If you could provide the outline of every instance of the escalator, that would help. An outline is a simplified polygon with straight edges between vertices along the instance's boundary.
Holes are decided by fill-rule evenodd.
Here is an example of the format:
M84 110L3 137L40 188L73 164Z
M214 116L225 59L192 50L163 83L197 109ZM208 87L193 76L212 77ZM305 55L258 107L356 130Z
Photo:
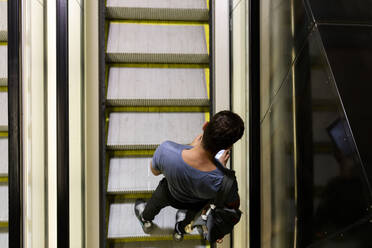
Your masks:
M103 198L105 203L101 213L105 216L105 238L107 247L202 247L208 246L196 231L187 235L182 243L175 244L172 238L176 209L169 207L163 209L154 221L156 228L151 234L145 234L134 214L134 203L136 198L149 198L163 176L153 177L149 167L151 158L157 146L168 139L182 144L189 144L202 130L203 123L209 119L211 104L209 93L210 89L209 18L209 0L172 1L162 0L129 0L125 1L107 0L105 8L105 79L101 81L101 87L104 88L103 110L100 118L106 123L102 126L105 138L104 155L101 159L101 178L104 182Z
M0 1L0 247L8 247L8 101L7 72L8 68L7 63L8 63L7 54L7 1Z

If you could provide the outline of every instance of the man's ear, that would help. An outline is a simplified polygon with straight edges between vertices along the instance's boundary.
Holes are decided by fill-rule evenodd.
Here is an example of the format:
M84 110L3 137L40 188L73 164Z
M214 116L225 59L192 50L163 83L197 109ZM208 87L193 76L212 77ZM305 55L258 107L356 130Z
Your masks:
M210 122L206 122L202 125L204 126L202 128L204 132L206 128L209 123Z

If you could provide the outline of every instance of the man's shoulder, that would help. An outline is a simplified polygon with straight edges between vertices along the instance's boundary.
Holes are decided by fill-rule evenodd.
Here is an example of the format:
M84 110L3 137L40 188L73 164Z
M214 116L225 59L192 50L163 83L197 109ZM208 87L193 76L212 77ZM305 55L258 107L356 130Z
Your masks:
M160 144L159 148L165 150L172 150L176 151L180 149L184 149L188 147L187 145L183 145L175 142L173 141L167 140Z

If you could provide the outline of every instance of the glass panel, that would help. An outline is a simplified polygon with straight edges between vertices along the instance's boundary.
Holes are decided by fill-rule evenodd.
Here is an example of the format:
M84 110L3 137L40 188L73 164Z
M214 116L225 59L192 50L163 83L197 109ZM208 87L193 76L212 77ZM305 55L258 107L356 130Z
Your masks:
M324 22L353 23L357 23L372 24L372 2L367 0L312 0L308 0L311 6L314 16L317 21Z
M369 192L363 172L357 150L352 137L350 128L344 114L341 102L324 55L320 48L320 40L318 32L314 32L309 39L309 44L304 49L296 62L294 75L296 84L297 143L299 190L299 208L301 223L298 230L301 237L301 247L305 247L313 242L327 237L354 223L369 214L370 199Z
M366 221L356 225L349 229L343 232L339 233L333 237L311 247L314 248L364 248L371 247L372 241L372 225L371 221L366 220Z
M320 26L321 35L328 58L348 117L352 131L364 165L369 177L370 182L372 182L372 152L369 150L372 145L372 113L368 107L371 105L372 79L372 27ZM372 8L369 8L370 13L372 16Z
M262 165L261 169L262 173L261 182L262 197L261 198L262 242L262 247L267 248L274 248L292 247L294 240L295 214L296 214L294 192L294 163L293 140L292 91L292 78L290 74L279 92L261 126L261 156Z
M304 41L312 26L309 18L301 1L281 0L261 0L261 26L260 28L261 32L260 36L261 42L261 104L261 121L267 111L272 100L279 90L288 73L289 69Z

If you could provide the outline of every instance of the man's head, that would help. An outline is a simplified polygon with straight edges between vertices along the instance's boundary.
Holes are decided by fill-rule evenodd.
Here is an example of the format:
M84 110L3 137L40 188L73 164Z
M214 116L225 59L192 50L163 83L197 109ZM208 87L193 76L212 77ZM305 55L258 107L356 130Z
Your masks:
M220 150L229 148L237 141L241 138L244 132L244 123L240 116L230 111L221 111L213 116L210 122L204 125L204 132L202 140L202 147L213 155L214 155Z

